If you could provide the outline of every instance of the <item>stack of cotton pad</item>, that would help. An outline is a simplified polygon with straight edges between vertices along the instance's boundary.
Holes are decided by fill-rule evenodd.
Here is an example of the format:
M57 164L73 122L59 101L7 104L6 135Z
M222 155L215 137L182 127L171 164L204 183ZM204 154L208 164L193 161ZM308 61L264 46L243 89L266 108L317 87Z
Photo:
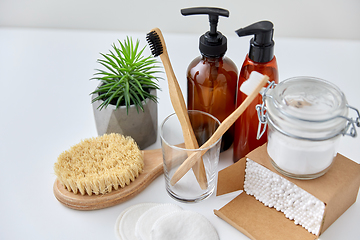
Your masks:
M293 220L295 224L299 224L313 234L318 235L323 217L325 208L325 204L315 197L284 178L255 162L247 158L245 173L244 190L247 194L255 197L258 201L262 202L265 206L272 207L279 211L283 212L288 219Z
M178 206L174 204L141 203L130 207L124 210L119 216L116 222L115 229L115 233L119 240L170 240L168 239L175 240L219 240L216 230L206 218L199 214L191 211L183 210Z

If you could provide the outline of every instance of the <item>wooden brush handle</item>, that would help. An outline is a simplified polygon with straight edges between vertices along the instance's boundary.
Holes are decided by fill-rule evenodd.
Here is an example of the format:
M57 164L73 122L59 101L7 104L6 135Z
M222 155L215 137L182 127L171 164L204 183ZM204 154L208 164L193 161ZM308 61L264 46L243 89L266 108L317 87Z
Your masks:
M187 108L183 96L181 89L172 68L171 63L167 51L164 39L161 32L158 28L153 29L158 35L161 41L163 48L163 52L160 56L167 76L169 91L170 98L174 109L177 116L181 125L182 130L185 144L186 149L198 149L199 147L198 143L196 138L189 118ZM207 189L207 179L204 165L200 155L198 159L202 161L196 161L196 164L192 164L193 171L200 186L202 190Z
M206 149L220 139L224 133L228 130L246 109L255 98L260 91L265 85L268 82L269 78L268 76L264 76L261 81L254 90L243 102L238 108L223 121L213 134L200 148L205 150L203 151L194 153L189 156L176 171L171 179L170 183L173 185L181 179L196 162L199 157L205 154L208 149Z

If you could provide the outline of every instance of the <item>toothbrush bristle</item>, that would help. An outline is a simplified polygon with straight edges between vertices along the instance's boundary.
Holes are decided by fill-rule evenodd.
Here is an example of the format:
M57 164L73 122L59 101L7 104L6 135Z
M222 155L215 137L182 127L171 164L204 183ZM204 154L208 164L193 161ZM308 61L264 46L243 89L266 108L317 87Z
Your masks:
M264 76L258 72L254 71L252 71L248 79L244 82L242 84L240 87L240 91L247 95L250 95L256 88L261 82Z
M149 44L151 52L154 57L156 57L162 54L163 52L163 47L160 38L156 32L154 31L152 31L147 34L146 39Z

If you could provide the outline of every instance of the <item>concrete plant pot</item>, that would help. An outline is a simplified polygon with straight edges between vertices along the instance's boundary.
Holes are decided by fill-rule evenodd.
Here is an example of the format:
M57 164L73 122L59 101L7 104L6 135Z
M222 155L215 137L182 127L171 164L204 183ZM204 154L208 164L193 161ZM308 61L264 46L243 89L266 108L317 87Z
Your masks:
M99 136L104 134L117 133L127 136L131 136L137 143L140 149L144 149L157 141L157 130L158 126L157 117L157 104L149 99L147 99L143 102L144 112L140 108L138 113L134 104L129 108L128 115L125 106L122 106L115 110L115 105L109 105L101 110L97 109L102 102L103 101L97 101L92 104L97 131ZM151 90L150 94L156 95L156 90ZM93 94L92 99L96 98L98 94Z

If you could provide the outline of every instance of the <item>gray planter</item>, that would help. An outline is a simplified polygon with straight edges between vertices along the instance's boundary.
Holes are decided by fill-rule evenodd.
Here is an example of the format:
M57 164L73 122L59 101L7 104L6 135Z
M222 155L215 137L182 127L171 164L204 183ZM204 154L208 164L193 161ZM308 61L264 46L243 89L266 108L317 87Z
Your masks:
M157 138L157 103L147 99L143 102L144 108L144 113L139 108L139 113L137 112L136 107L132 105L129 109L128 115L127 115L125 106L122 106L117 109L116 110L114 105L108 105L108 107L101 110L97 109L101 103L101 101L97 101L93 103L93 109L97 131L99 136L105 134L113 133L117 133L121 134L125 136L131 136L135 140L141 150L147 147L156 142ZM156 95L156 90L152 90L150 94ZM92 98L98 97L97 95L93 95Z

